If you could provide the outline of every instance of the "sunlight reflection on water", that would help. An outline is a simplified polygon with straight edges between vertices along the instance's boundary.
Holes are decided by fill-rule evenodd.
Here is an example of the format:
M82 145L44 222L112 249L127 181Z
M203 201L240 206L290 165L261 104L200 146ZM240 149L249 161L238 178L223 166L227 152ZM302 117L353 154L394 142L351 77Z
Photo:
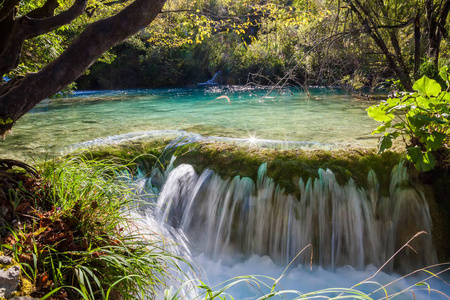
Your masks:
M367 116L365 110L371 104L325 89L315 89L310 91L313 97L309 98L303 92L288 93L270 98L263 98L266 92L262 90L214 87L214 89L200 89L192 88L110 91L86 91L78 92L70 98L46 100L17 122L12 135L7 136L6 140L1 142L1 151L4 156L26 159L57 155L72 145L94 140L107 140L114 136L130 134L138 136L145 132L160 130L180 130L197 133L207 136L227 137L245 139L252 137L268 144L268 140L283 141L293 141L300 144L290 143L299 147L312 143L335 147L352 145L366 147L376 146L376 139L370 134L377 124ZM215 99L224 95L221 99Z

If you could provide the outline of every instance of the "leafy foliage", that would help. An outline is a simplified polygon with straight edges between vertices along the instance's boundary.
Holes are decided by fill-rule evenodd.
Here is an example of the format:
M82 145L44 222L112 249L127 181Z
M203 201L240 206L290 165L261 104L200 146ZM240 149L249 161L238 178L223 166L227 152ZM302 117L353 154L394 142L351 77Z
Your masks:
M383 133L378 145L380 153L392 147L392 141L398 137L402 137L406 145L407 157L415 166L419 171L427 171L432 169L438 164L446 163L447 157L447 150L450 140L450 93L442 89L441 85L436 81L425 76L414 82L413 89L417 92L403 94L388 99L367 109L368 115L375 120L382 123L373 133ZM448 85L450 77L449 78L448 67L445 67L440 70L440 76Z
M80 87L84 89L103 89L172 86L177 86L207 81L218 71L223 71L225 84L247 84L249 73L261 74L262 84L272 84L297 64L316 40L310 38L320 23L331 18L331 12L318 2L300 0L287 2L283 1L220 1L206 2L198 0L189 2L183 1L168 1L162 13L147 29L111 51L118 57L112 64L98 63L91 68L91 73L78 81ZM317 59L313 59L301 65L300 70L310 69L316 72ZM320 30L326 31L321 24Z

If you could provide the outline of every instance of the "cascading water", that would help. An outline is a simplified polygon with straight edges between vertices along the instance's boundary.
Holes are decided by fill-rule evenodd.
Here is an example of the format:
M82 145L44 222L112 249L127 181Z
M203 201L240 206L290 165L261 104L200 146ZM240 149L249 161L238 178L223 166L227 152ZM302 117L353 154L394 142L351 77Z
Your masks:
M190 165L183 164L172 170L170 168L164 173L154 172L147 181L147 190L158 194L158 187L162 189L157 201L156 217L160 221L180 229L189 236L194 251L205 254L213 260L230 261L240 257L247 258L254 254L261 256L266 255L283 266L295 259L295 263L306 265L312 263L317 266L334 269L339 266L350 265L361 270L369 264L380 266L385 262L418 231L431 232L431 220L424 194L409 183L405 167L401 163L392 170L389 196L382 196L375 172L369 172L367 188L360 187L352 180L341 186L334 175L330 170L319 170L317 179L299 180L297 194L288 194L270 178L266 174L266 163L260 166L256 183L250 178L237 176L231 179L223 179L209 169L198 175ZM437 261L429 235L420 235L411 244L414 251L409 248L402 250L384 270L396 270L407 271L433 264ZM311 246L296 258L297 254L307 245Z

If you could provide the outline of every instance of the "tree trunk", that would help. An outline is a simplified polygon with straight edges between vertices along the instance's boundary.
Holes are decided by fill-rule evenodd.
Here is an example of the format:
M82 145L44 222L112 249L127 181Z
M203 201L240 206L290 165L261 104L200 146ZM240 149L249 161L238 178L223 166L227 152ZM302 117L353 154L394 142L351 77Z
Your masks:
M404 88L408 91L412 91L412 85L409 73L402 69L398 64L393 54L390 52L388 47L378 29L375 21L370 14L364 7L359 0L347 0L346 2L350 5L350 9L356 14L361 24L372 39L382 52L386 59L389 67L395 74L400 81ZM402 60L401 52L398 59ZM396 41L396 37L392 40Z
M442 40L442 38L447 36L447 31L445 27L447 20L448 15L450 11L450 0L446 0L435 4L433 0L427 0L425 4L426 9L426 13L428 25L428 40L429 44L428 55L432 59L436 69L438 69L439 65L439 61L440 47Z
M415 77L418 73L420 65L421 51L421 39L420 18L420 11L418 11L414 23L414 75Z
M4 135L10 129L17 120L42 100L55 94L74 81L107 50L132 35L137 33L153 21L161 10L166 0L136 0L113 17L98 21L89 25L59 57L37 73L29 74L14 84L6 91L2 91L0 86L0 135Z

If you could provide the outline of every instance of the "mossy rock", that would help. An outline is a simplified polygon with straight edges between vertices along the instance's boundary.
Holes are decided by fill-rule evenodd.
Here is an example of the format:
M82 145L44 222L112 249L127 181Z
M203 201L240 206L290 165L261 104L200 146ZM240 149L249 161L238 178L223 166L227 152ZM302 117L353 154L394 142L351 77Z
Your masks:
M193 165L196 172L200 173L206 169L211 169L224 178L231 178L237 175L251 178L256 181L258 169L261 164L267 163L267 175L288 192L295 192L300 177L305 181L311 178L318 178L318 169L329 169L334 172L339 183L344 185L351 177L358 185L367 187L367 176L370 169L376 173L383 194L387 196L392 168L405 158L401 153L387 151L381 155L377 154L375 149L304 150L300 149L286 150L250 147L234 143L212 142L201 142L191 143L180 146L167 147L172 141L168 139L148 141L134 141L116 145L100 146L72 154L84 156L89 159L108 159L123 163L132 163L134 171L138 167L145 172L150 172L153 167L159 165L165 165L169 162L172 155L177 155L175 166L185 163Z
M250 148L234 144L216 143L196 143L194 144L186 145L176 151L177 157L176 164L187 163L192 164L197 172L201 172L207 168L212 169L223 177L228 178L238 175L249 177L256 181L258 168L263 163L267 163L267 175L288 192L295 192L299 177L305 181L311 178L318 178L318 169L329 169L334 172L340 184L345 184L351 177L358 185L367 187L367 177L369 170L373 170L377 174L383 194L387 194L389 186L391 169L403 159L403 155L396 152L388 152L378 155L375 150L357 150L353 149L347 150L282 150L262 148Z

